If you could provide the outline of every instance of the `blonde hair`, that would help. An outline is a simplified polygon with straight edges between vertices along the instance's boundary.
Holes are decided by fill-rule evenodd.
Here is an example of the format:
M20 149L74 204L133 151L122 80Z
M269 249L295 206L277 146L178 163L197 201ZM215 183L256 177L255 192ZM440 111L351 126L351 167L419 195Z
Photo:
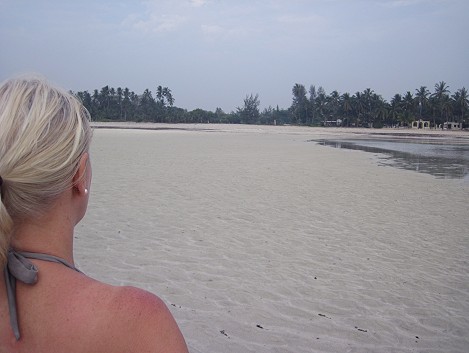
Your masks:
M0 85L0 175L2 182L0 186L0 269L5 265L7 252L9 247L14 226L16 222L41 215L61 193L73 186L73 177L77 171L80 158L89 149L92 133L89 124L89 114L76 97L60 89L54 87L41 78L17 78L6 81Z

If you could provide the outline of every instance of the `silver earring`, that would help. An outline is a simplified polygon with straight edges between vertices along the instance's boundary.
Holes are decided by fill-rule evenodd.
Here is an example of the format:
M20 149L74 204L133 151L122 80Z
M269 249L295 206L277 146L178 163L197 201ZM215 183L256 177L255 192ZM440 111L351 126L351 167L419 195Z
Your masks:
M86 187L84 191L86 196L87 193L88 195L88 189Z

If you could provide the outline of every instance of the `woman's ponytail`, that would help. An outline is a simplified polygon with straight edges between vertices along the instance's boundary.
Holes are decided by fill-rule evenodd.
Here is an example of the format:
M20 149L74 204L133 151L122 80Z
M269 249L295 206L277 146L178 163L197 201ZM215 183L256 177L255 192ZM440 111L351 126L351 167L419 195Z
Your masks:
M0 269L2 269L6 263L7 254L9 246L10 246L11 234L13 226L13 222L2 200L2 194L3 188L2 183L2 179L0 176Z

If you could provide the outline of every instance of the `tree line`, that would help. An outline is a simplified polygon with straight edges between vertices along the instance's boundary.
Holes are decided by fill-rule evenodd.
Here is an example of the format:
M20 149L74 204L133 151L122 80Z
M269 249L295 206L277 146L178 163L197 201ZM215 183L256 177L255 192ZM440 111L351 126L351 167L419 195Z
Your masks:
M346 93L341 94L335 90L328 94L321 86L311 85L308 90L303 84L295 84L292 89L292 103L289 108L269 107L259 111L260 102L258 94L246 95L242 105L230 113L226 113L219 107L214 112L201 109L187 110L174 106L175 100L169 87L156 86L155 95L147 88L141 95L120 86L116 89L106 86L99 90L95 89L92 94L86 91L75 93L90 113L93 121L140 121L167 123L230 123L283 125L288 124L316 126L379 127L404 127L419 119L431 121L431 127L438 127L448 121L462 123L464 127L469 127L467 116L469 101L468 91L465 87L456 90L452 95L446 82L442 81L435 84L433 93L423 85L413 92L408 91L404 94L395 94L389 103L370 88L352 94Z

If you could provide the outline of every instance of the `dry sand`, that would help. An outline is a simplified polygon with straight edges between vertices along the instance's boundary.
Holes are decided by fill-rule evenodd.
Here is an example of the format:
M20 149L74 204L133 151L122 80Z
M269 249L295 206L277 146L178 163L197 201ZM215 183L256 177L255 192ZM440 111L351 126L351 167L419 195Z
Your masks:
M162 125L147 125L161 130L96 129L92 148L93 182L88 214L76 230L75 257L80 268L92 277L115 285L134 285L155 293L165 300L179 324L192 352L296 352L469 352L469 185L466 181L437 179L429 175L378 165L374 155L366 152L335 149L306 141L311 139L356 134L368 134L374 130L362 130L210 125L176 125L177 131ZM467 132L427 132L435 137L467 142ZM404 139L411 131L398 131Z

